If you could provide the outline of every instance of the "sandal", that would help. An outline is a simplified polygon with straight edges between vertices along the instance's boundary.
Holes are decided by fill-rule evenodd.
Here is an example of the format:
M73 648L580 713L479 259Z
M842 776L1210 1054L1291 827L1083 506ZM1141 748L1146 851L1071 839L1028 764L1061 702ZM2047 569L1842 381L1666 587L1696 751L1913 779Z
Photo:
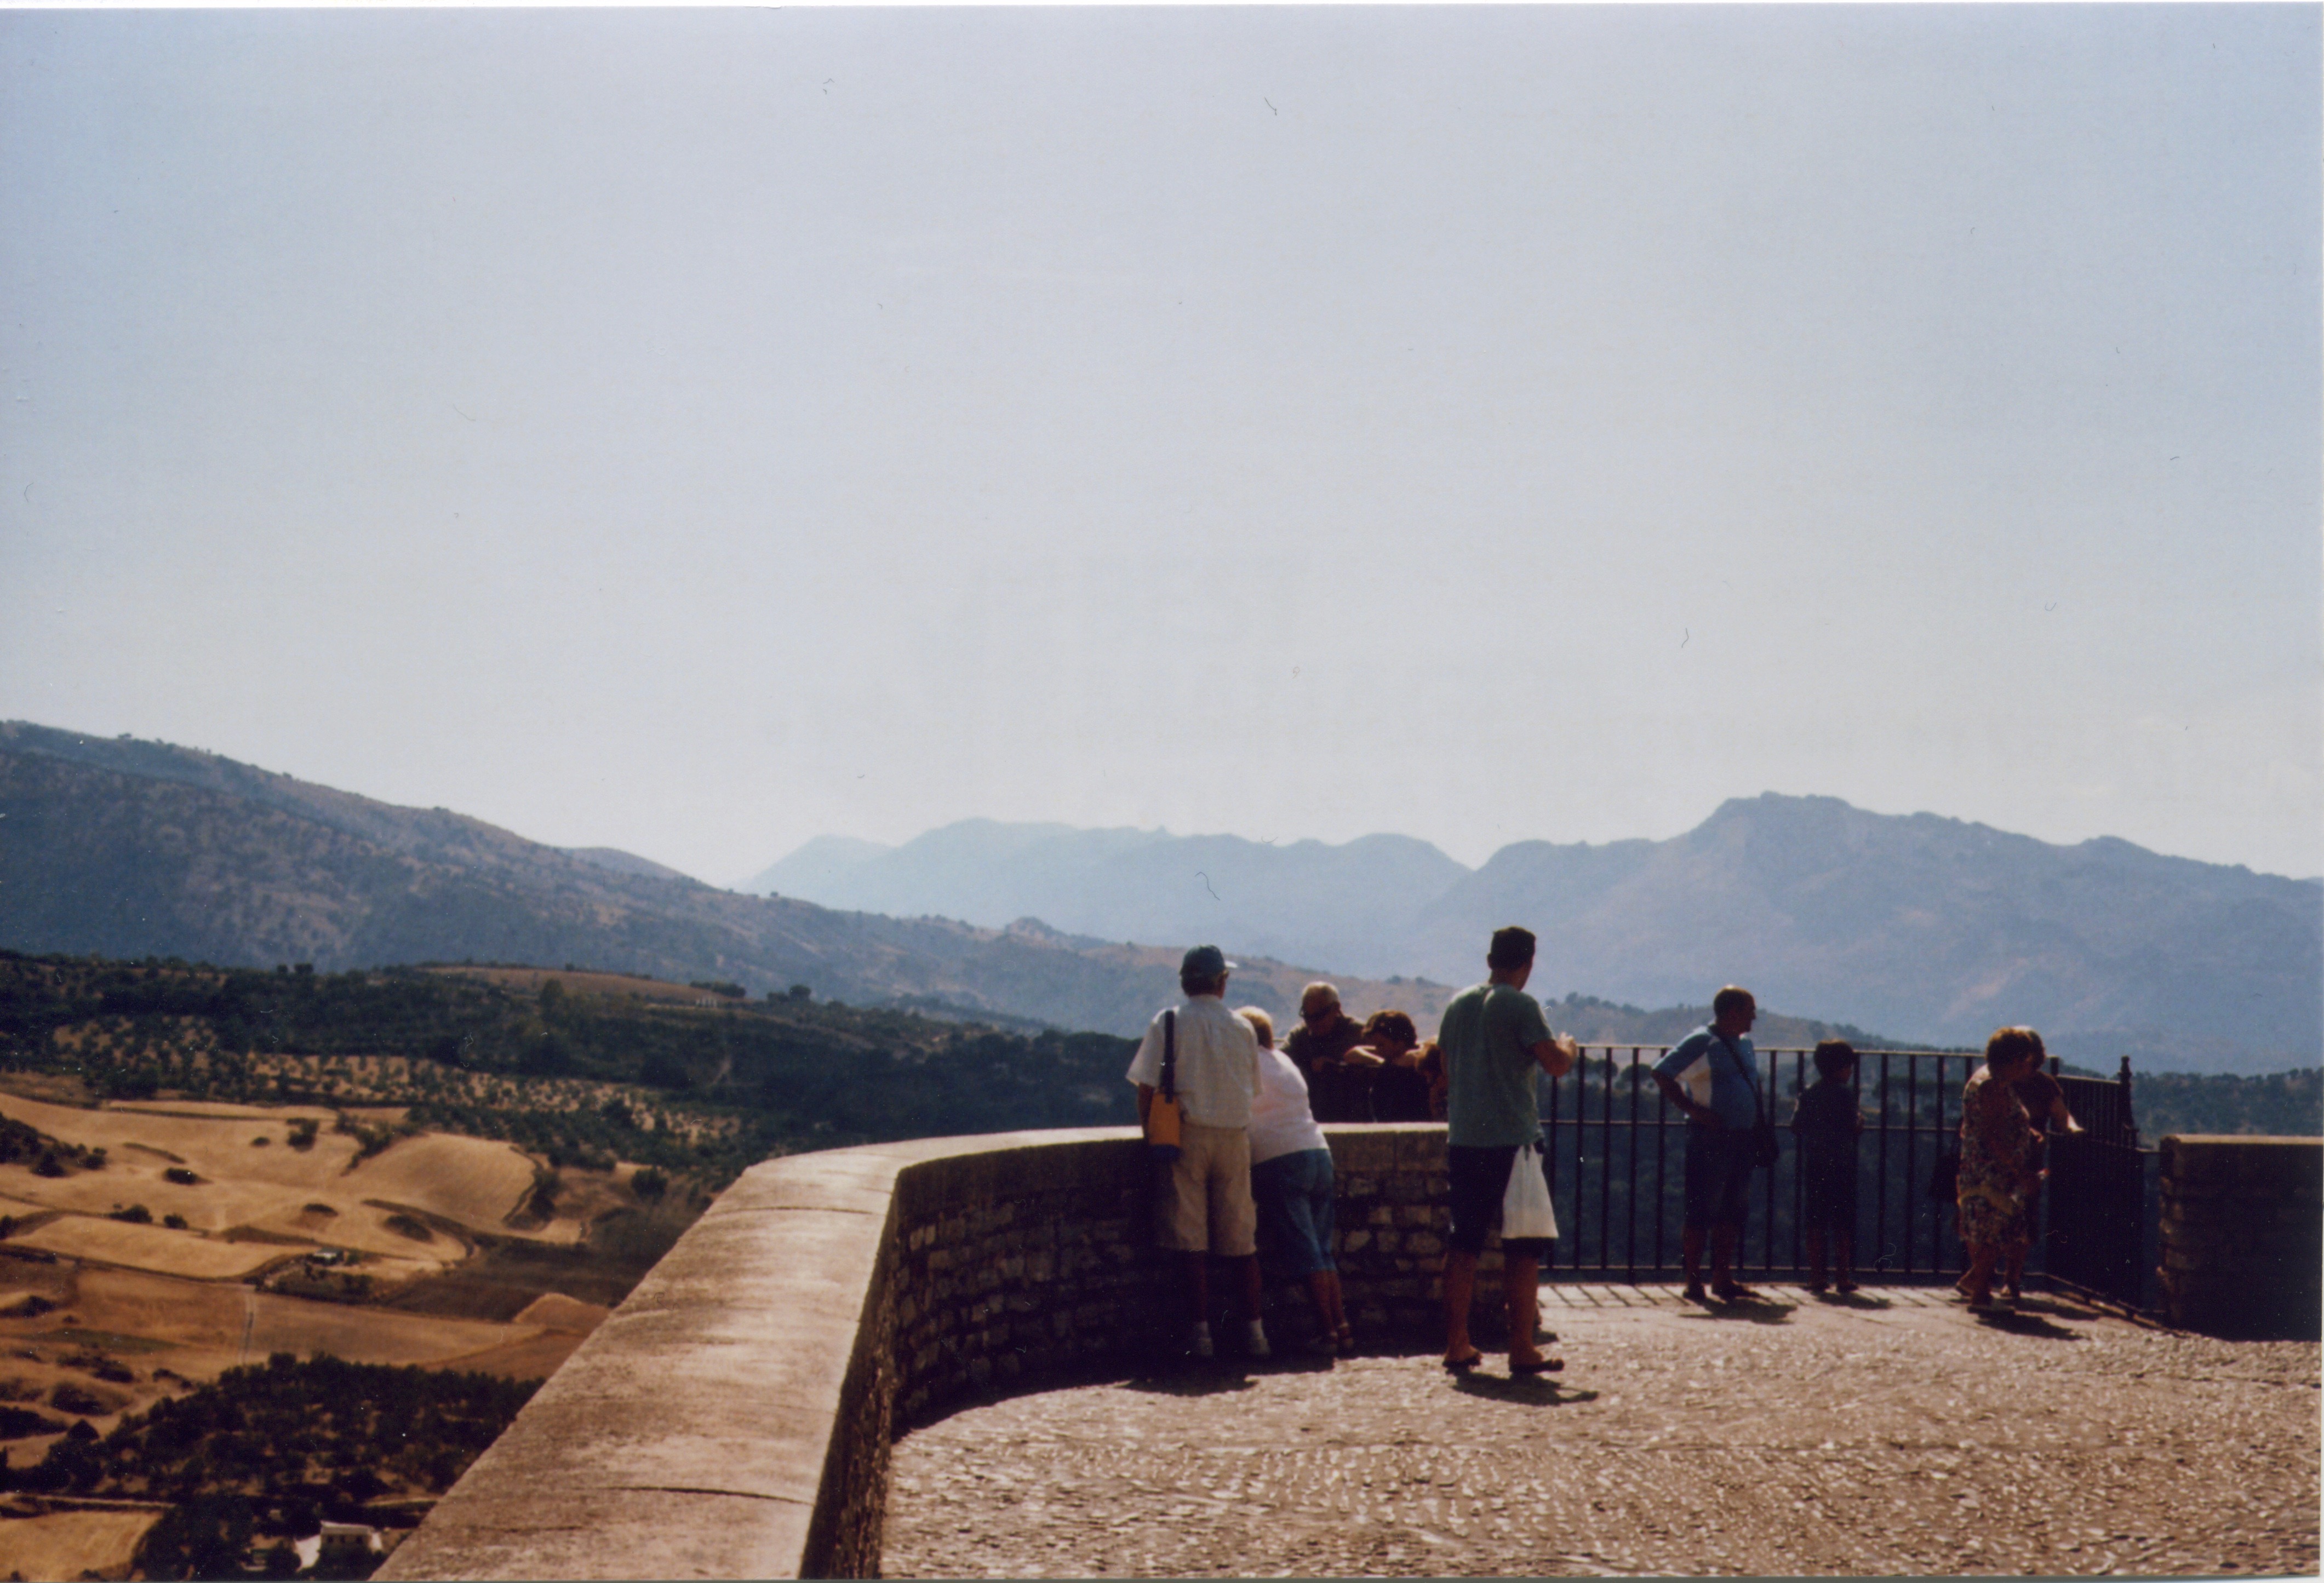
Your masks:
M1338 1328L1333 1339L1338 1355L1342 1357L1353 1357L1357 1355L1357 1347L1351 1326L1343 1322Z
M1464 1376L1474 1371L1482 1361L1482 1353L1473 1352L1465 1358L1448 1358L1443 1360L1443 1367L1449 1373L1458 1376Z
M1513 1358L1509 1364L1508 1372L1512 1377L1532 1376L1561 1371L1565 1365L1561 1358L1544 1357L1528 1362L1521 1362Z
M1750 1303L1761 1301L1760 1294L1754 1290L1732 1282L1714 1288L1714 1295L1721 1303L1737 1304Z

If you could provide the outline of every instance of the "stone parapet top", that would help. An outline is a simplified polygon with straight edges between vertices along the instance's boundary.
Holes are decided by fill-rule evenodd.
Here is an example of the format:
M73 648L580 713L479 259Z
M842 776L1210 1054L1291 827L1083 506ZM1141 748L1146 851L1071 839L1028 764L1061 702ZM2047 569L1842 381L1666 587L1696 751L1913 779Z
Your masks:
M731 1185L556 1375L376 1575L382 1578L784 1577L828 1569L826 1482L868 1366L864 1332L894 1228L899 1180L928 1163L973 1158L959 1183L927 1183L936 1202L994 1192L1032 1165L1045 1177L1094 1169L1074 1156L1118 1153L1135 1130L1105 1128L927 1140L787 1156L753 1167Z

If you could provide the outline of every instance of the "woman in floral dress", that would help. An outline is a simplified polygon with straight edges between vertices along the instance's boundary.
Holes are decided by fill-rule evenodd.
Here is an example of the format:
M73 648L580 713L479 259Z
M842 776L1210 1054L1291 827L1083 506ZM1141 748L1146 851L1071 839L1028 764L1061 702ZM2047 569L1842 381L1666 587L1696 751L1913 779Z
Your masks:
M2015 1093L2015 1083L2039 1057L2039 1047L2026 1028L2009 1027L1997 1031L1987 1045L1984 1067L1971 1075L1963 1091L1957 1199L1959 1232L1969 1252L1969 1266L1960 1284L1975 1311L1992 1307L1991 1279L1997 1266L2029 1245L2026 1199L2040 1179L2034 1163L2034 1130Z

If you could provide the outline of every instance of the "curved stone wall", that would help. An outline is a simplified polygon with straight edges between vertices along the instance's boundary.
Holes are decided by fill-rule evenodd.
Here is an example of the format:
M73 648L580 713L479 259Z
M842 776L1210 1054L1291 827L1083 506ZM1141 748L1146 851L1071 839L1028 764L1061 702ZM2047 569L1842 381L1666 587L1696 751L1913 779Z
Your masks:
M376 1575L383 1578L869 1576L877 1574L890 1446L898 1429L991 1387L1032 1385L1157 1356L1179 1312L1168 1267L1148 1237L1148 1166L1135 1132L1120 1128L927 1140L791 1156L760 1164L736 1181L558 1372ZM1342 1273L1351 1311L1369 1341L1433 1339L1437 1323L1435 1270L1445 1228L1442 1126L1333 1127Z

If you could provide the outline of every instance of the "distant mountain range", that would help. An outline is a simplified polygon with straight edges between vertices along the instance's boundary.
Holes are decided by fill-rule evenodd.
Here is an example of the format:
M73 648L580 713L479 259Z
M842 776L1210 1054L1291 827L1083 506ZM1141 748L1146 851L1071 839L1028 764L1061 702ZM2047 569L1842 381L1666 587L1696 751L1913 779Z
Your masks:
M2110 1070L2123 1054L2148 1070L2268 1072L2324 1062L2324 885L2158 855L2114 838L2061 846L1932 815L1875 815L1833 798L1767 796L1726 803L1693 832L1663 842L1511 844L1472 872L1425 842L1379 835L1337 846L967 820L894 848L829 839L810 842L742 887L891 913L933 912L974 923L1028 915L1096 938L1216 939L1289 958L1463 983L1479 975L1484 938L1499 923L1525 922L1545 941L1532 989L1549 997L1567 989L1646 1006L1700 1005L1720 982L1746 982L1767 1002L1941 1045L1974 1045L2000 1022L2033 1023L2067 1059Z
M826 999L1131 1034L1173 993L1179 952L1214 940L1242 963L1233 998L1289 1017L1306 978L1334 977L1353 1012L1397 1005L1429 1026L1453 986L1476 980L1490 927L1523 921L1544 937L1533 992L1563 1003L1552 1020L1594 1040L1655 1042L1689 1025L1718 983L1744 981L1775 1012L1763 1032L1771 1045L1872 1026L1895 1042L1972 1045L1998 1021L2032 1021L2070 1061L2108 1070L2126 1053L2140 1070L2260 1072L2316 1066L2324 1056L2324 885L2158 856L2116 840L2062 847L1932 815L1882 817L1825 797L1730 801L1696 830L1665 842L1510 845L1473 872L1421 841L1381 835L1340 846L965 822L894 849L828 840L812 842L754 880L776 897L721 890L622 851L548 847L450 811L400 808L185 748L0 722L0 945L17 951L167 956L231 965L309 962L322 971L429 961L579 964L678 980L739 982L754 994L805 982Z
M603 968L678 980L740 983L754 995L802 982L825 998L1121 1034L1141 1032L1155 1009L1174 997L1180 945L1136 944L1070 936L1033 920L991 928L937 918L899 919L719 889L613 849L558 850L446 810L401 808L188 749L151 741L97 739L31 724L0 722L0 947L29 953L175 957L227 966L311 962L318 971L459 960ZM1241 953L1235 998L1288 1017L1313 970ZM1393 1005L1432 1017L1444 987L1342 980L1351 1010Z

